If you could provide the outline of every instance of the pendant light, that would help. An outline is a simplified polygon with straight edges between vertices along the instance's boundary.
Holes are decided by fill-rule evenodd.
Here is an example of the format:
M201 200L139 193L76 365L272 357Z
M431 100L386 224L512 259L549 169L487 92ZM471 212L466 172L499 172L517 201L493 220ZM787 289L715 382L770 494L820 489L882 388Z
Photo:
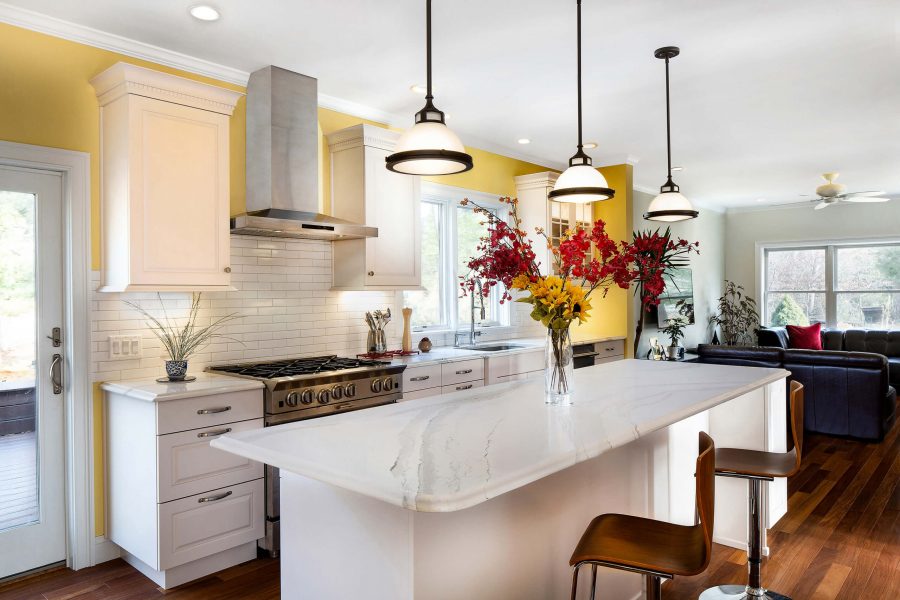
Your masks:
M680 51L678 47L662 47L653 52L656 59L665 59L666 83L667 146L667 180L660 188L660 194L653 199L643 217L647 220L670 222L682 221L698 217L699 213L685 196L680 193L679 187L672 181L670 119L669 82L669 60L679 55Z
M577 151L569 160L569 167L560 175L548 197L554 201L568 203L586 203L610 199L614 197L615 191L610 189L604 176L592 166L592 159L583 151L582 134L582 106L581 73L581 0L577 0L577 62L578 94L578 142Z
M467 171L473 168L473 159L466 151L459 138L446 126L444 113L433 106L432 83L431 23L431 0L426 0L426 49L427 87L425 107L415 114L415 124L400 137L394 153L386 157L386 168L399 173L414 175L447 175Z

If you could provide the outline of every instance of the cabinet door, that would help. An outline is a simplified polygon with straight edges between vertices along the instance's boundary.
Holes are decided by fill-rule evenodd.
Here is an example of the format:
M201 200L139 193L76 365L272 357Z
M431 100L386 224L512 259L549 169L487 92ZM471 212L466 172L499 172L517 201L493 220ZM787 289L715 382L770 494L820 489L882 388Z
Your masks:
M135 96L130 99L130 171L131 284L136 285L154 285L225 286L230 284L229 265L229 118L224 115L149 98Z
M377 148L365 147L366 177L366 224L378 227L378 237L366 239L366 285L379 286L405 286L413 288L421 286L420 211L420 185L417 177L390 172L384 166L385 158L390 152Z

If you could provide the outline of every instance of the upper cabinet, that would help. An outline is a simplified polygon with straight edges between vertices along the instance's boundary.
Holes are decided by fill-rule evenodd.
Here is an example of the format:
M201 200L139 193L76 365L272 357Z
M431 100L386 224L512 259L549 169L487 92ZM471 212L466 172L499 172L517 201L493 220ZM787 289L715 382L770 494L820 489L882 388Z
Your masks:
M121 62L91 79L101 106L101 169L102 291L200 291L230 289L230 251L229 232L230 204L229 180L230 174L229 135L230 117L241 93Z
M331 163L331 213L334 217L378 228L378 236L374 238L336 241L333 245L333 285L335 289L360 290L420 289L421 282L420 178L391 172L385 168L385 158L392 153L400 134L382 128L363 124L344 129L328 135Z
M541 266L541 272L547 274L555 271L555 265L547 249L547 241L535 233L536 226L542 228L553 246L558 247L566 230L581 226L589 230L593 221L592 214L592 204L561 203L549 199L549 193L553 188L560 174L553 172L542 172L515 177L517 197L519 202L518 209L523 229L527 232Z

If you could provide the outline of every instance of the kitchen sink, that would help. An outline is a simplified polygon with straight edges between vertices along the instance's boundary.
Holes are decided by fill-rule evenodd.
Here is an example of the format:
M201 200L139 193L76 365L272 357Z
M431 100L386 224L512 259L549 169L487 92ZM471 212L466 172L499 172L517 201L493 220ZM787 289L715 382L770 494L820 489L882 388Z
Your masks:
M525 348L530 347L528 346L513 344L496 344L494 345L462 346L458 349L473 351L493 352Z

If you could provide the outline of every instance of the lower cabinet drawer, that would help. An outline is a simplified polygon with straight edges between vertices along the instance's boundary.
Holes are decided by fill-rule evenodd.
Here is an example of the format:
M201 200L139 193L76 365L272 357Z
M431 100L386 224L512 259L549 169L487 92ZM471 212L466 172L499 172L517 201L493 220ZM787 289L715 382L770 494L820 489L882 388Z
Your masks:
M407 367L403 373L403 382L404 398L407 392L412 392L429 388L437 387L441 385L441 364L434 364L414 367Z
M463 383L459 383L454 385L446 385L441 388L441 393L446 394L464 390L484 387L484 383L482 379L477 381L471 381Z
M159 533L159 570L169 569L258 539L265 536L264 479L257 480L208 492L158 505Z
M595 347L598 357L611 357L624 358L624 340L610 340L612 341L600 342L595 343Z
M441 383L445 387L455 384L480 380L484 380L484 358L445 363L441 365Z
M158 476L158 502L166 502L206 491L257 479L263 476L263 464L211 447L210 441L225 433L259 429L264 426L263 418L157 436Z
M433 387L435 388L422 389L409 392L404 390L402 398L399 401L401 402L418 399L439 395L441 394L441 387Z
M263 389L250 390L165 401L156 403L157 415L157 434L160 435L263 417Z

